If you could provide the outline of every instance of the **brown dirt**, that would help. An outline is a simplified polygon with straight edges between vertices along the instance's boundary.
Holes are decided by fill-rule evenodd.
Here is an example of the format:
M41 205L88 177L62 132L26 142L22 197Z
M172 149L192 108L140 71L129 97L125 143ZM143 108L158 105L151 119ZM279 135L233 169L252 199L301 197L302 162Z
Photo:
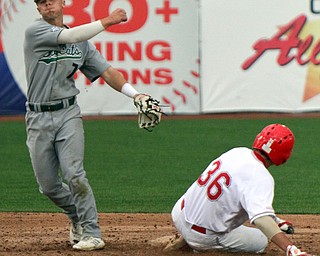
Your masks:
M153 241L161 237L173 237L177 234L171 220L170 214L144 214L108 213L99 215L103 237L106 243L106 247L102 250L91 252L82 252L73 250L68 242L69 226L68 219L64 214L60 213L0 213L0 255L15 256L29 255L36 256L74 256L79 255L83 256L100 255L128 255L133 256L150 255L154 256L165 255L171 256L176 255L191 255L195 254L189 248L184 247L177 251L169 253L162 252L164 246ZM282 218L294 222L295 228L295 234L288 236L297 246L310 253L316 254L319 250L320 232L320 215L278 215ZM270 244L266 252L269 255L285 255L274 244ZM210 255L214 256L221 255L236 255L231 253L214 252L210 253L202 253L201 255ZM247 256L251 254L241 254L237 253L238 256Z

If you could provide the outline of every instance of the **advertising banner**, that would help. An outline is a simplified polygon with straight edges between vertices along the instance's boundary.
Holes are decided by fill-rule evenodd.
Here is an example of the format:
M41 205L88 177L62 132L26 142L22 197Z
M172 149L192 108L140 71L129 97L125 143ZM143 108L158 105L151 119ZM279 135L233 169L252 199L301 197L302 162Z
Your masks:
M213 1L207 0L202 0L200 13L201 19L201 74L202 96L201 100L202 112L264 111L291 112L316 111L320 109L320 40L320 0L270 0L266 1L260 0L233 0L229 1L217 0Z
M199 2L195 0L186 1L172 0L85 0L77 1L67 0L64 10L64 22L71 27L91 22L106 16L113 10L117 8L124 8L128 15L128 22L111 27L90 40L111 65L119 70L130 83L140 92L148 93L158 99L164 104L170 105L164 112L171 113L200 113L199 36L199 29L198 16ZM0 61L0 114L6 114L24 112L27 88L25 77L23 51L24 32L27 26L40 17L37 11L35 3L31 0L1 0ZM126 114L137 113L131 99L113 90L100 79L90 84L81 72L75 72L75 78L77 87L81 92L78 98L83 114Z

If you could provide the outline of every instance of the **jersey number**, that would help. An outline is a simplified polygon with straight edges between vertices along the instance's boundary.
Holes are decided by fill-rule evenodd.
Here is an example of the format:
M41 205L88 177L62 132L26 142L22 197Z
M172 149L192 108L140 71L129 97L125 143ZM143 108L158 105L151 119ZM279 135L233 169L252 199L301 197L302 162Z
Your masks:
M222 172L216 176L210 183L207 189L207 196L212 200L216 200L223 194L222 185L223 184L227 187L229 187L231 182L231 178L229 174L226 172ZM207 184L211 177L213 175L219 170L221 163L220 161L216 161L212 163L212 168L208 171L206 175L204 174L203 174L199 177L197 181L200 186L204 186Z
M67 76L68 79L72 77L78 69L78 64L73 63L72 65L74 68L72 72Z

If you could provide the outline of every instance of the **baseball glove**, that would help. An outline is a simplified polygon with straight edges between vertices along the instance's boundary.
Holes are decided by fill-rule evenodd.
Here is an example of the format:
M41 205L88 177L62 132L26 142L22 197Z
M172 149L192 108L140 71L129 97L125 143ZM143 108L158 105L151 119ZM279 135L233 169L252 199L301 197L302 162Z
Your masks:
M144 128L150 132L154 127L160 123L161 119L161 117L163 113L159 105L160 102L149 95L143 94L138 94L134 99L134 104L138 111L138 124L140 128Z

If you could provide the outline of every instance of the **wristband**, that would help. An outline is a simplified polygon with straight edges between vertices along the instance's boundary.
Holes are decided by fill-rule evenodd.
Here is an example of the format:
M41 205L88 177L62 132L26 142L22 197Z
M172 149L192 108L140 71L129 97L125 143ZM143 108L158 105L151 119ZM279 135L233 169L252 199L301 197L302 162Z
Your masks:
M122 86L121 90L121 94L122 93L127 96L131 98L135 97L134 96L134 95L139 94L132 86L131 84L127 83L126 83Z

